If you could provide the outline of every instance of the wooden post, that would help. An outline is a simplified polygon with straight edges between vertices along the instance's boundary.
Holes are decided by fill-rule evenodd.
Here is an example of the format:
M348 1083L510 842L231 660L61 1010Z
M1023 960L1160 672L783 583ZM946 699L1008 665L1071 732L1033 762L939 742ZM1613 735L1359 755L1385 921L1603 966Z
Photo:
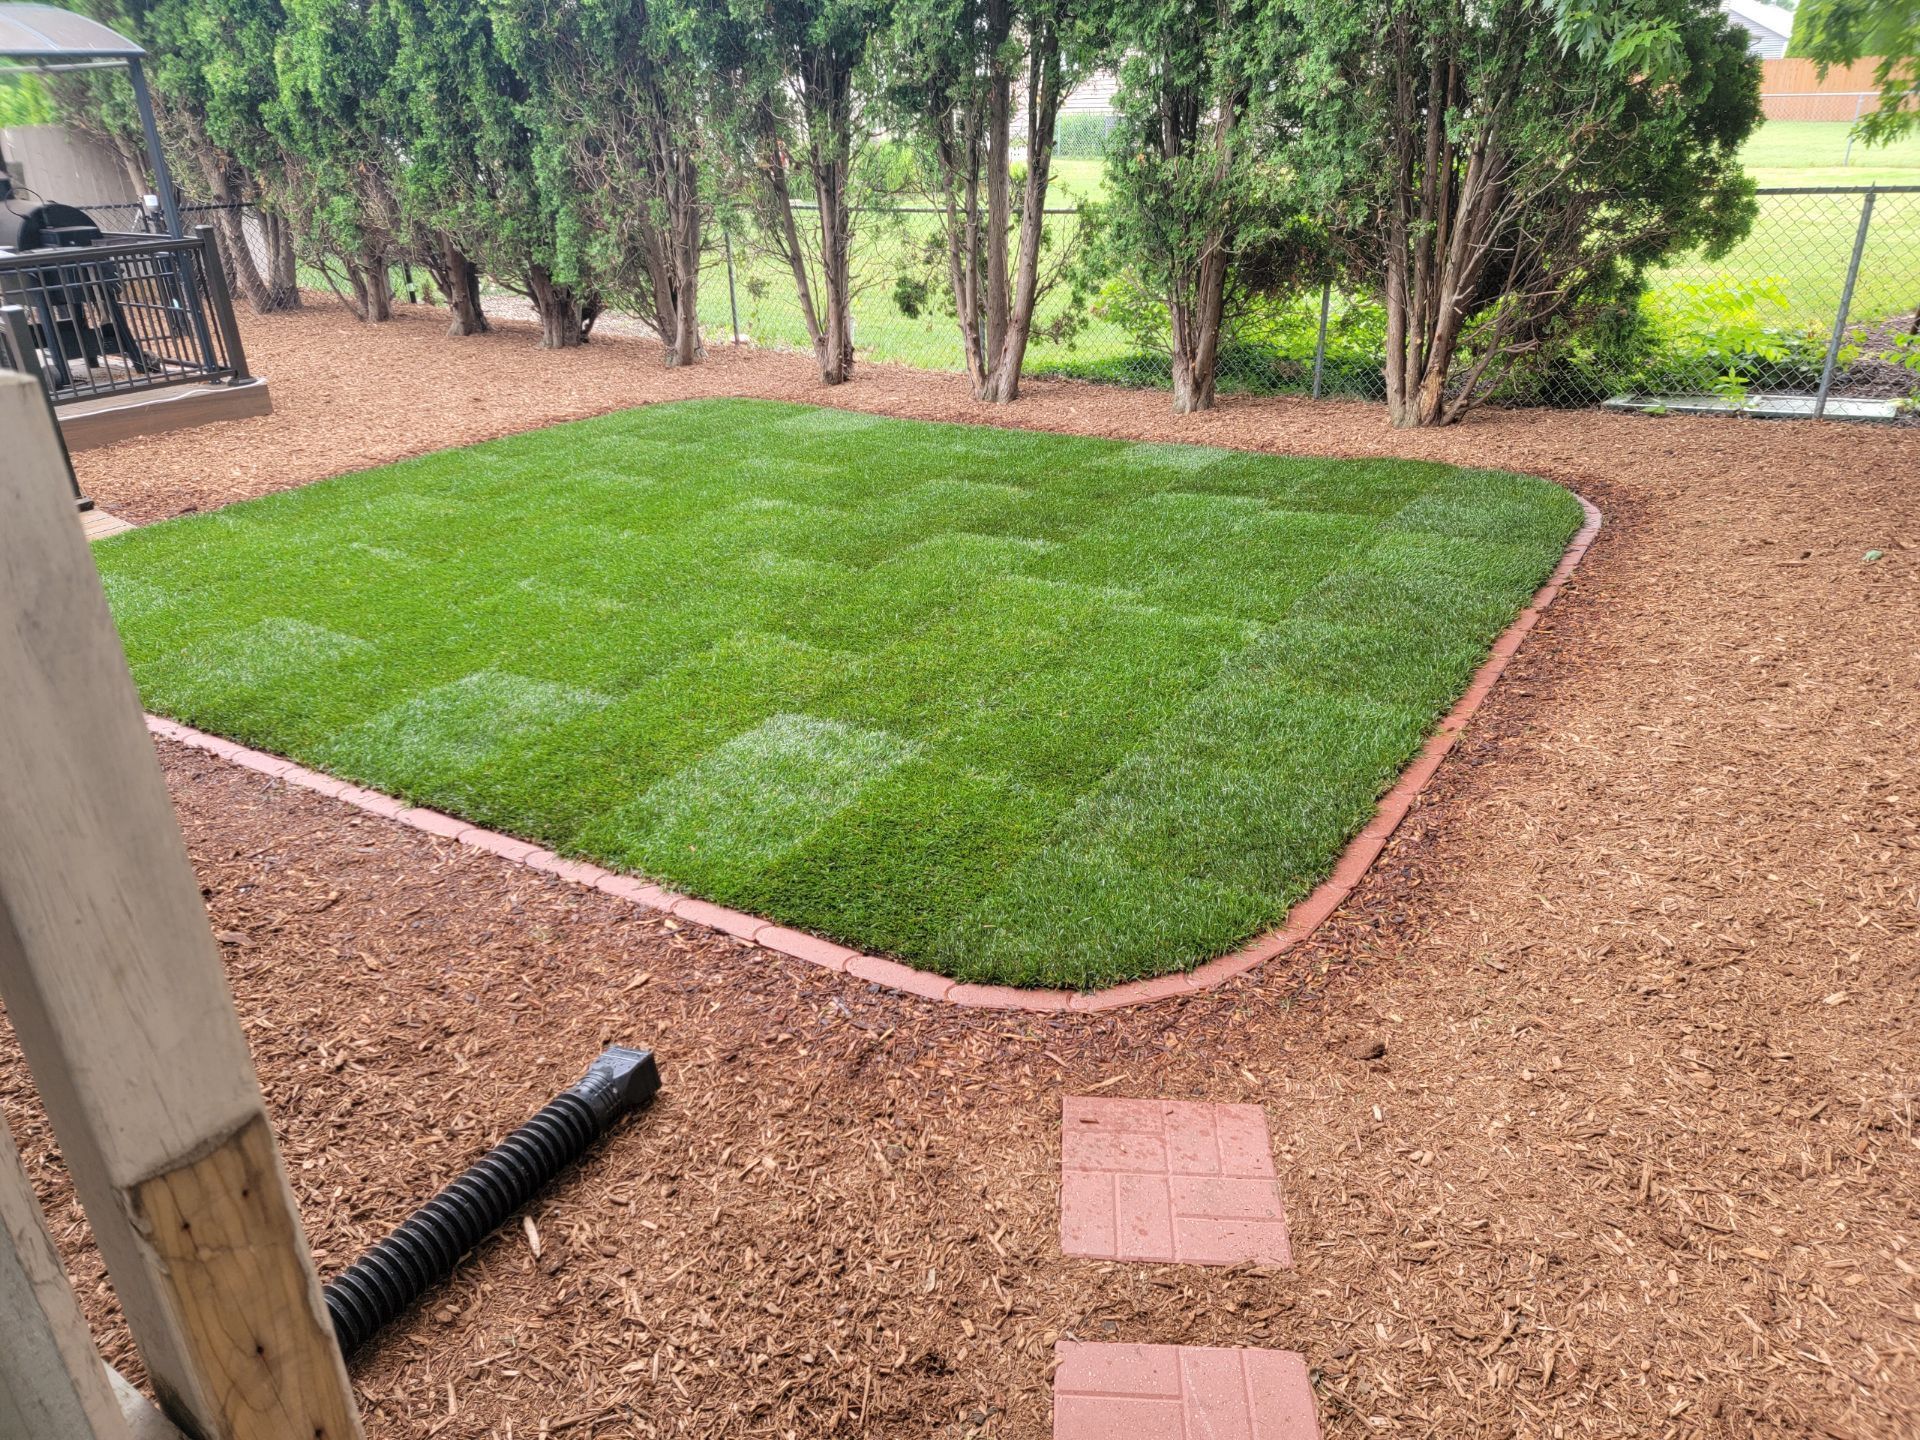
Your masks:
M69 1437L73 1440L128 1440L128 1431L44 1223L7 1127L0 1123L0 1324L8 1338L0 1348L0 1437Z
M26 377L0 375L0 433L9 437L0 479L0 734L0 990L154 1388L169 1416L199 1440L361 1440L362 1429L203 907L91 556L58 478L59 447L44 408Z

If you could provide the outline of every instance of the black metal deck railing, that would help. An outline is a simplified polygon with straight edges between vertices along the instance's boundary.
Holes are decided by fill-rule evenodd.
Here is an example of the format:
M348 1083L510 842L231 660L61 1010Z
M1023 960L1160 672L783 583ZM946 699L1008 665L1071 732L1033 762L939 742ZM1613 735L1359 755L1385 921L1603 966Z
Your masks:
M227 285L210 228L201 227L184 239L113 233L89 244L0 254L0 307L19 307L11 338L0 339L0 349L30 348L33 353L0 356L11 368L38 369L55 406L183 384L246 380L249 376Z

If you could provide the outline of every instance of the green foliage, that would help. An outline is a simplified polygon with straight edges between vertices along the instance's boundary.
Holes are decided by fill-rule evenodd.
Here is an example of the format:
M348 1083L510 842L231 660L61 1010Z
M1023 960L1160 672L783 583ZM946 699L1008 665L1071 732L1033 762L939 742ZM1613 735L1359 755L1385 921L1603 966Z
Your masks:
M1828 336L1822 327L1782 325L1768 319L1785 304L1783 282L1776 276L1747 280L1669 281L1656 289L1635 290L1553 344L1536 363L1515 370L1500 393L1503 399L1519 403L1589 404L1618 393L1710 393L1742 403L1754 388L1808 390L1817 384ZM1843 347L1842 364L1853 357Z
M1220 348L1220 390L1231 393L1298 394L1310 392L1319 320L1319 293L1313 292L1251 297L1242 309L1224 322ZM1091 304L1092 317L1124 327L1139 348L1132 353L1051 359L1032 367L1037 374L1164 389L1172 384L1171 363L1166 350L1167 316L1163 303L1123 280L1109 280ZM1376 298L1335 293L1331 302L1321 392L1370 399L1380 399L1385 310Z
M1920 376L1920 333L1907 333L1898 335L1893 338L1891 348L1886 357L1894 363Z
M538 234L518 238L529 268L539 266L565 285L604 295L670 331L679 288L694 283L700 233L717 199L710 173L709 76L705 61L715 24L710 7L686 0L587 0L562 8L526 0L493 0L491 12L497 47L514 99L511 122L524 133L528 172L525 185ZM496 163L483 152L481 173L497 173Z
M1549 344L1591 308L1612 303L1661 257L1696 248L1722 254L1752 223L1752 188L1739 166L1738 147L1759 121L1757 66L1746 56L1744 33L1702 0L1638 0L1588 10L1562 0L1366 0L1279 0L1295 18L1296 45L1280 47L1279 69L1303 94L1297 158L1302 186L1343 241L1355 272L1382 286L1395 274L1410 318L1406 406L1448 396L1441 418L1452 418L1498 382L1506 365ZM1471 250L1435 245L1439 228L1486 237ZM1436 306L1419 287L1430 269L1433 283L1461 299L1457 308Z
M1285 294L1324 268L1322 229L1303 214L1296 200L1293 142L1298 129L1297 95L1272 82L1271 51L1291 29L1290 16L1267 0L1219 0L1207 7L1178 0L1125 0L1114 13L1117 32L1126 38L1127 52L1119 68L1118 121L1108 140L1108 186L1111 214L1104 255L1111 268L1141 290L1161 296L1167 308L1178 405L1205 408L1215 379L1208 352L1228 318L1256 296Z
M908 319L916 319L927 310L932 288L925 275L903 273L896 276L892 296L896 308Z
M50 124L56 119L54 105L46 87L38 78L27 74L9 73L5 63L0 61L0 127L19 127Z
M749 401L664 404L433 455L129 533L96 550L142 697L151 708L551 847L660 877L720 901L973 980L1089 986L1194 966L1276 920L1324 874L1581 523L1573 497L1538 479L1406 461L1323 461L950 425Z
M1068 269L1060 228L1047 225L1045 211L1052 174L1051 140L1057 108L1078 81L1103 59L1109 41L1104 0L896 0L891 23L874 61L880 118L912 146L917 176L939 212L939 259L976 396L1013 400L1037 306ZM1012 159L1016 149L1027 152L1024 165Z
M1860 120L1857 131L1868 144L1881 144L1920 131L1920 6L1909 0L1802 0L1796 10L1790 53L1814 59L1823 66L1846 65L1868 57L1876 58L1875 81L1880 89L1880 107Z

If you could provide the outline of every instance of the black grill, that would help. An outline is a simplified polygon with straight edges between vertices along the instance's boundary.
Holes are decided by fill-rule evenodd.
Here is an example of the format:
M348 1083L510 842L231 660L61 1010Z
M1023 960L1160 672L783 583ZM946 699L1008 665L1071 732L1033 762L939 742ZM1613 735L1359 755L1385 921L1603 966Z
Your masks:
M102 239L101 227L87 213L73 206L55 202L31 201L16 197L0 202L0 249L26 251L47 248L89 245Z

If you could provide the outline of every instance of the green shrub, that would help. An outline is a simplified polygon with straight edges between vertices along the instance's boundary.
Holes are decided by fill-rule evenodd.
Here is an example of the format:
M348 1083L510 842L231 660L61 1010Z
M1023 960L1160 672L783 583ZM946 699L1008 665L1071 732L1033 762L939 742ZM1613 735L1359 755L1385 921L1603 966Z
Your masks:
M1716 394L1739 403L1755 388L1775 390L1813 389L1824 361L1825 335L1820 329L1768 323L1767 312L1785 307L1786 294L1779 278L1752 281L1667 282L1660 289L1628 294L1543 347L1537 359L1511 372L1498 398L1508 404L1587 405L1618 394Z

